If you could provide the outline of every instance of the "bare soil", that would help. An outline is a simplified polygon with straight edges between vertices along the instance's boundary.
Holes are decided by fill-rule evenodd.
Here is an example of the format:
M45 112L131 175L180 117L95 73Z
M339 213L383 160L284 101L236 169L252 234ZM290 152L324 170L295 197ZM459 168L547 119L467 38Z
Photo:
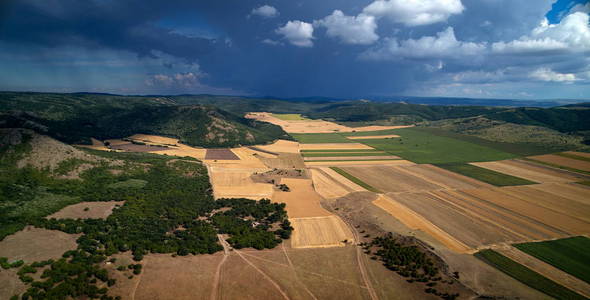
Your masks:
M590 172L590 162L566 157L557 155L553 155L547 154L549 155L530 156L529 158L540 161L553 164L570 168L579 170L588 171Z
M207 149L206 152L205 159L208 160L239 160L240 158L233 153L230 149Z
M46 218L65 219L105 219L111 214L113 209L117 206L122 206L124 203L124 201L111 201L107 202L83 202L68 206L53 214L46 217Z

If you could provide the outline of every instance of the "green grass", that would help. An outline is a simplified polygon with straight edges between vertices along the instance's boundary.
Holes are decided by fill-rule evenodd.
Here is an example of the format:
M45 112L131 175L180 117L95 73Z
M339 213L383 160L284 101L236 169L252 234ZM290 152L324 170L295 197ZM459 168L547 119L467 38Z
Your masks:
M139 179L129 179L127 180L118 182L107 185L108 188L119 189L134 189L143 188L147 183L147 181Z
M340 162L359 161L399 161L399 159L351 159L347 160L320 160L306 161L309 162Z
M309 143L354 143L354 141L350 140L338 133L309 133L301 134L291 133L290 135L298 141L298 142L306 144Z
M306 118L301 116L301 114L273 114L271 115L279 119L288 121L295 120L310 120Z
M398 134L402 138L389 139L362 140L361 142L378 150L385 151L411 161L418 163L442 163L461 162L490 161L508 159L517 157L517 155L501 151L488 147L448 137L438 136L428 132L414 128L405 128L401 129L391 130L391 134Z
M349 157L358 156L388 156L389 154L385 152L376 152L372 151L374 152L359 153L347 152L334 152L312 153L302 153L303 158L304 157L346 157L351 156Z
M525 179L505 174L491 170L472 165L465 163L448 163L446 164L436 164L437 166L447 170L467 176L493 185L498 186L504 186L527 185L537 183Z
M514 246L520 250L554 266L559 269L572 275L586 282L590 283L590 239L586 237L580 236L575 237L543 242L538 242L515 244Z
M324 149L322 150L300 150L301 153L313 153L332 152L336 152L340 153L349 152L360 153L360 152L364 153L377 152L383 152L378 150L372 149L342 149L334 150L328 149Z
M494 267L521 282L544 293L557 299L586 299L586 298L539 274L520 264L508 258L493 250L482 250L475 254L474 255L486 263Z
M369 191L377 193L381 193L380 191L366 183L352 175L348 173L342 169L337 167L329 167L333 170L348 179Z
M386 135L397 134L396 130L399 130L397 129L389 129L385 130L372 131L354 132L346 132L340 133L344 136L373 136Z

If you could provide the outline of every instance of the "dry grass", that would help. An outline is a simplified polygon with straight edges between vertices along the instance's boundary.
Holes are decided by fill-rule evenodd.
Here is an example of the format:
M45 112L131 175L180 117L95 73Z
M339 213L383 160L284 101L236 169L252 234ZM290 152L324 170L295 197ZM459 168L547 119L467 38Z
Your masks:
M556 155L552 155L548 154L550 155L546 155L530 156L529 158L539 161L552 164L574 169L579 170L590 172L590 162L582 160Z
M42 229L29 226L24 229L16 233L6 237L4 240L0 241L0 257L7 257L10 261L15 260L23 260L27 262L41 261L43 260L60 258L64 252L77 248L76 239L80 236L67 234L60 231Z
M382 156L337 156L337 154L334 156L311 157L305 157L304 159L306 162L311 161L320 161L324 160L337 161L342 161L363 160L396 160L401 158L397 156L384 155Z
M299 153L299 144L298 142L283 140L278 140L272 144L266 145L257 145L256 147L264 150L272 152L285 153Z
M329 216L325 217L291 218L290 220L294 229L291 241L291 246L294 248L313 248L334 247L343 246L345 245L344 241L352 243L354 239L353 235L343 221L336 216Z
M107 202L83 202L68 206L53 214L46 217L46 218L65 219L106 219L112 212L113 208L117 205L122 206L124 203L124 201L111 201Z
M222 198L229 198L233 197L238 198L242 197L256 200L264 198L271 198L273 191L273 187L271 184L259 183L253 181L251 176L254 172L261 171L258 169L233 169L218 167L209 167L209 174L211 183L213 187L214 195L215 199Z
M469 247L421 216L402 204L382 194L377 200L373 201L373 204L383 209L406 225L407 227L425 232L433 237L448 248L459 253L465 253L473 250Z
M555 182L573 182L583 180L584 176L563 170L560 170L520 160L504 160L502 161L471 163L473 165L506 174L536 182L542 183Z
M314 191L312 184L312 180L308 179L304 179L282 178L281 183L286 185L290 188L290 192L276 191L272 199L273 202L286 203L286 209L290 218L314 217L327 216L332 215L329 212L321 207L320 203L321 197Z
M258 159L263 162L266 166L270 168L285 169L304 169L305 167L304 161L300 155L295 153L281 153L277 156L273 157L268 157L258 156Z
M327 199L342 197L352 192L361 191L366 190L331 169L326 167L321 168L317 168L311 169L313 184L316 191L323 197Z
M586 158L590 158L590 153L583 152L571 151L567 151L563 153L577 156Z
M377 166L365 167L351 166L349 167L342 167L346 172L356 177L377 189L386 192L399 192L422 191L443 189L443 187L435 183L423 179L403 171L403 168L390 166Z
M305 163L307 167L322 166L326 167L329 166L353 166L360 167L383 166L408 166L416 164L406 160L359 160L357 161L306 161Z

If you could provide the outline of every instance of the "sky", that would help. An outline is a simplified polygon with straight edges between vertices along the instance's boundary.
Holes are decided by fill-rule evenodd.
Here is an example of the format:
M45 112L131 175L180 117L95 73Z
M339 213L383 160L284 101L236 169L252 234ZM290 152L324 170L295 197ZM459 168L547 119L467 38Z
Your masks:
M0 90L62 92L102 92L120 94L214 94L289 97L306 97L369 98L373 96L417 96L534 99L590 99L590 0L262 0L195 1L191 0L159 1L122 0L5 0L0 3Z

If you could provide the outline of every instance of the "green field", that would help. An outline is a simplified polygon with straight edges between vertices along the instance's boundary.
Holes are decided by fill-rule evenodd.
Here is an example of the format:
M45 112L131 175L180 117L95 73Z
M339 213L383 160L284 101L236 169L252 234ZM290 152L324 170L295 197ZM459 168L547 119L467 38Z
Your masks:
M357 159L335 160L331 160L325 159L327 160L319 160L307 161L310 162L341 162L358 161L395 161L399 161L399 159Z
M521 185L536 184L534 182L521 178L501 173L491 170L468 164L464 163L449 163L445 164L436 164L438 167L476 179L496 186L510 186Z
M378 150L372 149L342 149L334 150L328 149L324 149L322 150L300 150L301 153L314 153L333 152L343 153L348 152L361 152L365 153L376 152L383 152Z
M291 136L301 143L307 144L308 143L312 144L315 143L351 143L356 142L348 139L342 135L338 133L306 133L304 134L290 133Z
M363 152L359 153L353 152L332 152L310 153L302 153L303 158L304 157L346 157L351 156L349 157L358 156L385 156L389 155L388 153L371 151L372 152Z
M398 129L388 129L386 130L371 131L357 132L345 132L341 133L341 135L346 136L373 136L386 135L397 134L396 130L400 130Z
M518 263L517 263L495 251L491 250L483 250L473 254L478 258L519 281L531 287L557 299L586 299L586 298L541 275Z
M300 115L302 114L273 114L271 115L279 119L289 121L308 120L310 120L302 116Z
M338 173L348 179L371 192L380 193L380 191L352 175L348 173L342 169L337 167L330 167L330 168Z
M362 143L379 150L385 151L411 161L418 163L440 163L463 162L490 161L508 159L516 157L516 155L491 148L448 137L440 136L414 128L405 128L401 129L391 130L391 134L398 134L402 138L388 139L362 140Z
M552 265L561 270L589 283L590 283L590 239L586 237L581 236L550 241L515 244L514 246L520 250Z

